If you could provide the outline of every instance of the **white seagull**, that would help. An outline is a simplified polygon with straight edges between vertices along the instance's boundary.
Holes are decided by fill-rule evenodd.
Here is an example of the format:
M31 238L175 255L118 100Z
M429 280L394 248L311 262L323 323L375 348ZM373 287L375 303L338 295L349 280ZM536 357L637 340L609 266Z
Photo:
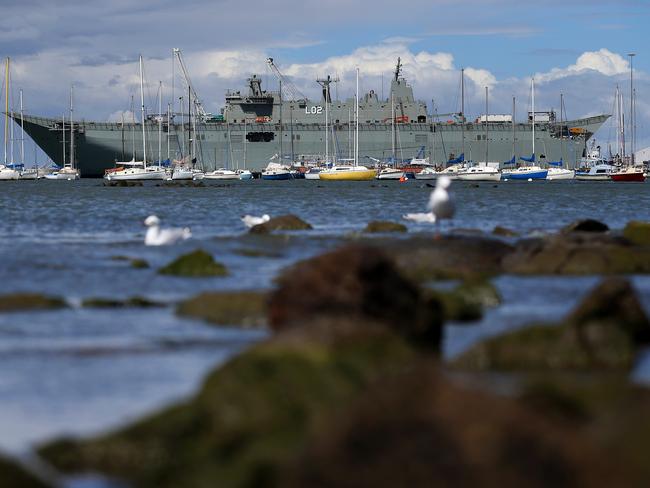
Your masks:
M418 223L425 223L436 224L445 219L451 219L455 212L455 206L452 198L448 190L451 184L451 180L449 177L441 176L437 180L435 189L431 193L427 207L430 212L424 213L411 213L403 215L403 218Z
M268 222L270 220L270 216L268 214L264 214L264 215L260 217L249 215L245 215L241 217L242 222L249 228Z
M151 215L145 219L144 224L147 228L145 236L145 245L150 246L172 245L180 241L191 237L191 232L189 228L176 228L160 229L160 220L156 215Z

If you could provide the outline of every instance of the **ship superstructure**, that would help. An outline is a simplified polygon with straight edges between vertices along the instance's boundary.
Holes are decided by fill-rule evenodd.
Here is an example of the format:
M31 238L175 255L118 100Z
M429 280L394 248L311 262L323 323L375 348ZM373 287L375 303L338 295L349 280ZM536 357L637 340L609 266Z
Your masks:
M299 96L289 96L285 90L267 91L263 89L261 76L253 75L248 80L248 91L227 92L221 115L188 117L173 117L168 124L165 114L153 114L145 119L145 131L152 150L147 152L157 157L160 119L162 123L163 158L180 159L187 156L182 150L193 147L196 164L207 171L222 167L261 170L275 154L285 163L323 160L325 151L325 105L329 102L330 153L335 161L352 157L355 99L331 100L331 91L324 89L318 102ZM373 89L361 97L359 107L359 153L361 161L390 160L394 149L398 160L408 160L418 155L428 157L434 164L441 165L463 153L466 160L481 158L488 141L491 160L498 163L532 153L532 113L527 120L513 123L511 117L489 115L489 141L485 139L484 116L468 122L463 115L441 122L428 111L426 103L415 99L412 88L402 75L398 60L387 98L381 99ZM73 131L75 139L75 155L83 177L100 176L116 162L139 158L138 148L142 148L142 123L77 121L63 123L53 118L24 115L24 128L47 155L59 165L62 161L62 133ZM539 162L563 160L569 167L574 167L582 156L587 142L609 117L608 115L558 122L553 112L535 112L536 150Z

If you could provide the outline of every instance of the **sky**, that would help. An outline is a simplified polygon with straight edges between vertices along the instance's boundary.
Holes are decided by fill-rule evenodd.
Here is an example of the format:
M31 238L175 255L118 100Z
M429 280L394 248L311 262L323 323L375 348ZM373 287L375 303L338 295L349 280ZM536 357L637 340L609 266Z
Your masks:
M266 88L277 89L277 80L266 66L265 59L272 56L280 69L306 96L319 97L315 79L330 74L341 78L335 89L342 98L353 95L355 67L361 68L361 93L372 89L382 94L382 78L386 88L398 56L402 58L404 75L413 86L417 98L434 105L439 113L456 112L460 107L460 68L466 68L466 112L471 119L484 111L485 86L489 88L490 113L510 113L513 95L517 100L517 116L521 121L531 107L530 79L536 77L536 110L558 109L563 94L568 118L613 112L615 88L620 85L629 111L630 69L628 53L633 52L637 108L637 148L650 146L650 55L645 30L650 24L650 0L543 0L407 0L397 1L312 0L271 2L223 0L71 0L56 2L40 0L3 0L0 21L0 54L11 58L11 86L13 105L18 106L18 89L23 89L25 113L58 117L67 111L70 86L75 85L75 117L90 120L116 120L130 109L132 95L139 107L138 55L144 56L147 110L156 111L158 83L162 80L164 106L171 97L172 48L180 48L196 91L208 111L218 113L228 89L245 89L246 78L254 72L262 75ZM602 144L615 143L614 126L608 122L595 137ZM174 81L177 91L183 84L177 76Z

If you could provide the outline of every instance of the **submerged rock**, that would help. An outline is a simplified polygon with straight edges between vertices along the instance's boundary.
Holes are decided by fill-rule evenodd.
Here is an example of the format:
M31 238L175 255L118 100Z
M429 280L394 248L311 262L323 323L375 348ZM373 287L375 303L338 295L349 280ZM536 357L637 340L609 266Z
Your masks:
M639 347L650 343L650 324L629 282L618 279L607 279L597 286L561 324L549 325L535 325L482 341L452 361L453 365L463 369L519 371L542 370L628 370L633 366Z
M313 227L308 223L296 216L291 214L289 214L270 218L270 220L262 224L258 225L252 227L249 232L255 234L266 234L275 231L282 230L286 231L305 230L311 230Z
M212 255L203 250L199 249L188 254L181 256L158 271L160 274L184 277L211 277L228 276L228 269L222 264L214 260Z
M267 294L261 292L251 291L236 291L232 292L205 292L179 304L175 312L180 316L204 320L217 325L228 326L257 327L264 327L266 323Z
M103 182L103 186L114 187L142 187L143 183L140 181L118 180L116 181L105 181Z
M64 308L68 306L62 298L58 297L49 296L37 293L13 293L15 294L0 295L0 312L7 312L29 310L46 310Z
M364 233L384 233L403 232L407 232L407 228L404 224L388 221L370 221L367 225L363 230Z
M520 235L517 232L508 228L497 225L493 228L492 234L503 237L517 237Z
M356 318L385 324L404 335L429 347L438 348L440 340L443 316L441 303L423 292L417 285L403 276L386 254L374 247L362 246L349 246L299 263L286 270L277 280L277 288L271 293L269 305L269 322L272 328L279 330L296 326L307 326L314 317Z
M632 243L641 246L650 246L650 222L636 221L630 221L625 227L623 231L623 236Z
M0 488L46 488L50 485L28 472L21 466L0 455Z
M148 262L146 260L142 259L133 259L129 262L132 268L141 269L148 269L150 266Z

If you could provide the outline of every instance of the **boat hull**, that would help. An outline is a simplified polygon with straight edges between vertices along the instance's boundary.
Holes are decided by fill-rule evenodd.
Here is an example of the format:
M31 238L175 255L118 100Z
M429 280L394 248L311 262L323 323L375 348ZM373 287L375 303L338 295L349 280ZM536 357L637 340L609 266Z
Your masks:
M320 172L312 173L308 172L306 173L305 174L305 179L308 180L320 180Z
M106 175L105 178L108 181L141 181L160 180L164 180L166 176L165 172L159 171L151 172L120 174L114 174Z
M502 179L519 180L524 180L526 181L530 179L533 180L545 180L548 175L548 171L544 170L545 171L526 172L528 173L521 172L523 173L508 173L502 175Z
M5 181L14 180L18 180L20 176L19 172L15 170L11 169L4 169L0 170L0 180Z
M272 181L289 180L293 178L290 172L285 172L287 173L276 173L268 174L262 173L261 179L265 180Z
M572 170L563 170L565 171L557 172L549 172L547 176L547 180L551 181L566 180L573 180L575 177L575 172Z
M320 173L320 179L327 181L365 181L374 180L376 176L376 170L363 170L361 171L339 171L333 172L325 171Z
M628 173L625 172L621 173L615 173L610 175L611 180L617 182L644 182L646 178L643 172L630 172Z
M478 173L460 174L456 177L460 181L485 181L496 182L501 180L501 176L500 173L486 173L482 174Z
M381 173L376 176L376 179L381 180L399 180L404 176L406 176L410 178L415 176L416 175L410 176L408 176L408 174L404 172L400 171L398 172L394 172L381 174Z

